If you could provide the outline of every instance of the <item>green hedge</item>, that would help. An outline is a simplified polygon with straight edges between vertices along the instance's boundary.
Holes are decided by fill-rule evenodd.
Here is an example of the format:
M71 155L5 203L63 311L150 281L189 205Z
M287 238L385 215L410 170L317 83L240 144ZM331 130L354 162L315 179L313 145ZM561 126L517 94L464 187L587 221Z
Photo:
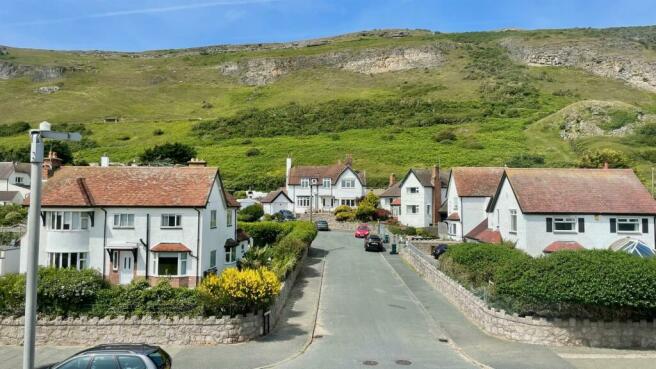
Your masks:
M485 291L491 305L524 315L567 318L571 317L601 320L623 319L656 319L656 260L643 259L624 253L601 250L562 251L550 255L534 258L508 246L481 244L461 244L452 246L440 259L440 269L476 292Z

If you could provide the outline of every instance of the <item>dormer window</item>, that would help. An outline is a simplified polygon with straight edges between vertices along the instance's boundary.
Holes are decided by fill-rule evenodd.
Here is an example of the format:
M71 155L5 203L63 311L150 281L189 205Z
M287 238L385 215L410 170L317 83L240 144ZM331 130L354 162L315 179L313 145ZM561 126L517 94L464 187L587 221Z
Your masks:
M24 178L22 177L15 177L15 184L23 184L24 182Z
M302 178L300 184L301 182L301 187L304 188L308 188L310 183L309 178Z
M323 178L323 180L322 185L324 189L329 189L331 186L331 178Z

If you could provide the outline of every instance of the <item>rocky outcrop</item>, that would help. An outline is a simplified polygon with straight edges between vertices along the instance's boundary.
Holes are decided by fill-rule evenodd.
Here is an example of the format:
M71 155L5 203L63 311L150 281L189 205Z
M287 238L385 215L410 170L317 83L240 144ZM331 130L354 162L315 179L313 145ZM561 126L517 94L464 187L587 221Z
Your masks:
M375 74L421 68L432 68L439 67L444 61L444 57L448 47L444 45L433 45L423 47L407 48L369 49L358 51L351 51L337 52L308 56L281 58L261 58L247 59L223 64L218 67L220 73L229 76L237 77L242 83L250 85L264 85L272 82L285 75L297 70L306 68L323 67L335 68L365 74Z
M508 38L501 41L501 45L507 49L514 60L535 66L563 66L579 68L600 76L622 80L635 87L656 92L656 54L646 50L642 44L621 39L589 40L530 43L517 38Z
M0 60L0 79L7 79L18 78L28 76L35 82L46 81L61 78L66 70L67 68L59 66L37 66L17 64Z
M635 106L617 101L584 100L570 105L538 122L543 125L557 127L561 138L568 140L574 140L585 137L602 136L608 136L621 137L633 133L636 127L648 122L656 122L656 115L646 114Z

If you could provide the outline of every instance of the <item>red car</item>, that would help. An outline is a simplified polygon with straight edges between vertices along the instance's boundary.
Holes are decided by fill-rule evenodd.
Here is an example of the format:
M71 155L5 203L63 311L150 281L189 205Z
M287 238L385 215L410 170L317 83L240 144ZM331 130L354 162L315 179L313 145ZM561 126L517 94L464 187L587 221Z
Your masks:
M354 236L357 238L365 238L369 236L370 232L369 226L366 224L361 224L357 226Z

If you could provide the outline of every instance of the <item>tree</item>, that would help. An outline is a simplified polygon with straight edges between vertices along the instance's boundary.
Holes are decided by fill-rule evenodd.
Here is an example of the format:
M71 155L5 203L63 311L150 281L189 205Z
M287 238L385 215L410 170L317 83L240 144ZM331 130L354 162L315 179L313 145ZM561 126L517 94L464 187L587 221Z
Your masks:
M610 149L604 149L600 150L597 150L585 152L581 157L577 165L582 168L602 168L607 163L609 168L625 168L629 167L628 162L629 161L625 154L619 151Z
M372 192L368 192L361 201L360 200L359 206L371 206L369 207L377 208L379 204L379 198Z
M180 143L168 143L161 145L157 145L144 151L140 156L140 161L147 163L162 163L181 164L185 164L193 158L197 153L195 149L188 145Z
M238 221L247 222L253 222L259 220L264 214L262 205L258 204L254 204L238 211Z

